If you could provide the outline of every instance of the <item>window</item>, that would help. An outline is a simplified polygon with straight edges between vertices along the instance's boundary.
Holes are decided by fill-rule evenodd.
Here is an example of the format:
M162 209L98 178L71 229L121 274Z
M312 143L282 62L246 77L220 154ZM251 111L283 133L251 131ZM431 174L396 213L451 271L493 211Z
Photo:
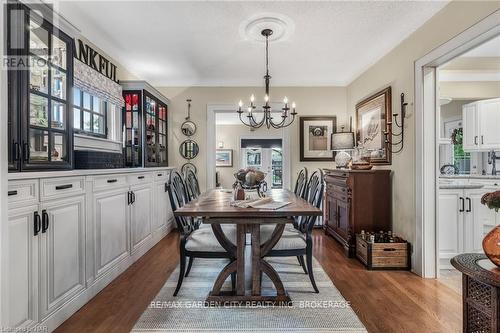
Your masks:
M113 107L110 103L77 88L74 88L73 109L73 125L76 132L94 136L107 138L107 118L108 108Z

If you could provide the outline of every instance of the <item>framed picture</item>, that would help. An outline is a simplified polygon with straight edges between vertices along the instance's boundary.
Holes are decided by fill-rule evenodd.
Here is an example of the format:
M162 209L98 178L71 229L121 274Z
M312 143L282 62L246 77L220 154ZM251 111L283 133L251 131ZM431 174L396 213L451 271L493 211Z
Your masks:
M217 149L216 152L216 167L232 167L233 165L233 153L232 149Z
M357 142L357 144L367 149L371 154L371 164L380 165L391 165L391 154L389 147L391 140L391 136L386 137L390 142L386 143L386 138L384 132L388 131L390 125L387 123L392 119L391 102L391 86L367 98L356 105Z
M316 117L300 117L300 161L334 161L335 154L331 149L331 136L336 130L336 117L318 116Z

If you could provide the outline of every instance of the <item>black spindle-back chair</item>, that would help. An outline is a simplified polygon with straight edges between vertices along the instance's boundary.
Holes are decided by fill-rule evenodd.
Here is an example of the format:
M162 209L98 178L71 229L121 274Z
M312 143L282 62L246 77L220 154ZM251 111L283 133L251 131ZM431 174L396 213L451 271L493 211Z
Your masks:
M294 190L294 192L297 196L304 197L305 191L307 186L308 178L308 171L306 167L304 167L298 174Z
M187 169L184 178L186 185L186 187L190 200L193 200L197 198L201 193L199 186L198 178L197 177L195 173L192 169Z
M194 258L229 258L232 262L235 258L224 250L217 240L210 226L202 225L200 219L184 216L175 216L177 227L181 235L180 244L180 266L178 282L174 294L175 297L179 291L183 281L184 276L188 276L192 266ZM174 212L185 205L190 201L186 186L179 172L175 171L171 171L167 185L171 207ZM222 226L226 235L231 241L235 242L236 238L235 226ZM231 277L233 289L235 284L234 273ZM186 258L190 259L186 271Z
M269 257L281 257L296 256L305 273L309 275L310 280L315 292L319 292L314 279L312 263L312 253L313 243L312 232L317 216L307 216L296 220L295 228L287 227L283 233L282 237L271 251L266 255ZM305 190L305 200L315 207L320 208L322 202L324 190L324 176L322 171L319 169L311 175ZM261 229L263 241L270 238L274 227L266 226ZM307 260L304 263L304 254Z

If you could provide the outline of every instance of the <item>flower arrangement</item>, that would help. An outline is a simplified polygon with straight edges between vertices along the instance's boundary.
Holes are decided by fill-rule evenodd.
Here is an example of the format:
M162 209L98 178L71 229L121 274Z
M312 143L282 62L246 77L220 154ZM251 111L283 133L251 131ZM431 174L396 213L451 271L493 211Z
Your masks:
M494 191L496 192L492 192L484 194L481 199L481 204L485 205L490 209L494 209L497 213L500 209L500 191Z

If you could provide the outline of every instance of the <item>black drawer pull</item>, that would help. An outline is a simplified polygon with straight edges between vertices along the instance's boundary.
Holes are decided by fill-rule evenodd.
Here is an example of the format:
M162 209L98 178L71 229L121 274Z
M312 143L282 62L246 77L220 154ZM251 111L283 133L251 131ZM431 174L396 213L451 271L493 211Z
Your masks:
M107 180L107 183L116 183L117 181L117 179L111 179Z
M8 191L8 196L11 196L19 194L18 193L18 191L16 190L10 190L12 191Z
M144 179L146 177L144 176L139 176L136 178L140 179Z
M396 249L392 248L384 248L383 251L396 251Z
M157 174L158 177L162 177L164 175L160 173L161 174Z
M71 184L68 184L64 185L60 185L55 187L56 190L60 190L72 188L74 186Z

